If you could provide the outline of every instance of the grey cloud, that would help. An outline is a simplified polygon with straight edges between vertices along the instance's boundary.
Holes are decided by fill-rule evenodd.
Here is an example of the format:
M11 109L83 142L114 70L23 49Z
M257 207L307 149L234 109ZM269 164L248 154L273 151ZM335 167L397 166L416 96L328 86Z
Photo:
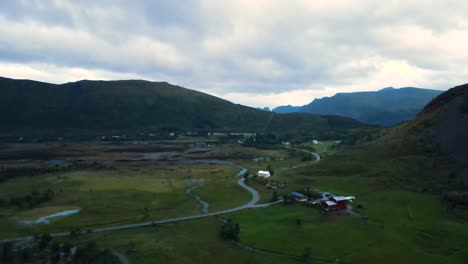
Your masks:
M268 1L263 4L252 1L148 1L90 1L19 1L7 0L0 2L0 62L27 64L32 63L44 63L61 67L75 67L110 71L125 74L130 73L153 79L161 75L178 84L221 93L273 94L304 89L317 89L357 85L361 82L387 84L378 79L388 62L406 63L411 67L432 72L424 81L415 78L417 82L406 85L421 85L433 82L449 85L467 75L468 68L462 65L468 55L461 52L458 57L450 47L442 45L444 38L450 38L454 50L468 41L468 4L461 1L411 1L379 2L367 0L344 2L340 5L316 1ZM415 34L427 32L427 43L417 41ZM460 38L450 33L459 30ZM452 73L455 64L460 72Z

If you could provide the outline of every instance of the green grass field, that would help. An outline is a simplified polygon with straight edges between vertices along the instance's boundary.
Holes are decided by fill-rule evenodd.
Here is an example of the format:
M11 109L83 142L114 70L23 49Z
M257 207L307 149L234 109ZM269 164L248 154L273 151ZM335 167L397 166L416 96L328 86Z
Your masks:
M111 248L125 254L131 263L145 264L156 263L228 263L262 263L283 264L302 263L302 261L296 258L267 253L263 253L242 248L236 245L231 242L222 240L219 235L219 231L221 227L222 221L215 217L208 218L158 226L119 231L108 233L104 233L87 235L77 239L71 239L75 243L84 243L89 240L98 241L99 246L105 248ZM62 238L61 241L69 241L70 238ZM136 250L128 250L133 247ZM132 243L134 247L130 246Z
M11 227L0 229L0 237L30 234L34 232L57 232L76 228L87 229L111 225L170 218L200 213L200 204L190 195L185 192L190 186L186 181L191 180L197 184L201 182L218 181L236 174L239 170L233 166L222 165L168 164L161 166L152 166L138 169L125 167L112 170L92 171L75 171L46 175L39 177L15 178L0 185L0 198L4 200L14 197L27 195L34 191L43 191L51 188L55 193L55 197L50 201L31 208L18 209L14 207L2 207L1 212L0 224ZM19 224L21 221L32 220L68 209L81 209L78 214L51 219L51 223L31 226ZM247 198L251 195L246 192L241 196ZM148 213L145 217L144 208L148 208ZM216 209L216 200L213 205Z
M340 195L354 195L357 199L353 204L357 213L369 218L365 221L353 216L343 215L322 215L317 208L306 207L298 205L276 205L266 209L248 210L235 213L225 217L230 218L241 225L241 243L259 248L294 255L301 255L306 248L310 248L312 255L317 261L324 260L332 261L339 259L344 263L464 263L468 257L468 227L466 221L455 217L447 212L439 197L429 193L419 191L429 186L434 179L433 173L443 173L443 166L432 172L438 161L422 155L416 155L409 151L409 155L400 155L402 150L397 147L386 152L355 149L351 152L337 153L324 159L319 163L294 169L277 170L272 179L288 182L288 189L281 192L301 190L307 187ZM301 220L302 226L298 227L296 223L297 218ZM409 146L399 146L404 149Z
M376 242L379 231L375 225L369 225L356 218L349 217L338 215L332 215L322 214L317 208L295 205L285 205L279 204L268 208L247 210L225 216L240 224L241 228L241 242L248 245L261 249L270 250L296 256L302 256L306 248L310 248L314 258L320 260L332 260L336 258L367 247ZM296 220L301 220L301 226L297 225Z
M467 222L449 213L439 197L427 191L437 173L446 173L436 160L410 151L408 155L401 155L403 149L412 146L396 146L383 152L377 150L383 146L364 148L356 147L343 151L339 150L317 162L288 159L286 150L267 150L222 146L205 158L215 158L226 149L222 157L249 169L251 174L270 165L275 172L271 181L287 182L288 186L277 191L281 194L310 187L340 195L352 195L357 198L353 203L354 211L368 219L342 212L324 215L318 208L296 204L291 205L279 204L264 208L248 209L220 216L224 219L231 219L240 225L240 245L221 240L219 235L222 220L216 217L128 230L85 235L80 238L64 238L79 243L96 239L100 246L114 249L124 254L134 263L301 263L303 254L309 250L312 263L349 263L465 263L468 258L468 227ZM0 184L0 199L29 194L33 191L51 189L57 194L52 201L43 203L33 208L1 207L0 212L0 238L46 232L69 231L74 228L86 229L197 214L201 213L201 204L194 199L195 194L208 203L210 212L236 207L245 204L252 196L236 184L237 179L230 178L240 170L236 167L217 164L159 164L136 167L123 166L105 170L83 170L12 179ZM17 224L23 220L35 220L39 217L70 209L81 209L78 214L51 220L51 224L43 224L32 227ZM249 179L248 184L260 193L260 204L270 202L272 193L259 180ZM272 161L254 162L251 156L272 156ZM189 187L209 183L193 190L193 196L185 193ZM128 251L130 243L135 245L136 251ZM148 208L148 215L144 217L144 208Z
M202 200L207 202L209 205L209 212L214 212L232 208L240 206L250 201L252 197L250 193L238 185L237 182L238 178L234 178L236 179L225 181L217 182L203 186L194 190L193 193L199 196Z

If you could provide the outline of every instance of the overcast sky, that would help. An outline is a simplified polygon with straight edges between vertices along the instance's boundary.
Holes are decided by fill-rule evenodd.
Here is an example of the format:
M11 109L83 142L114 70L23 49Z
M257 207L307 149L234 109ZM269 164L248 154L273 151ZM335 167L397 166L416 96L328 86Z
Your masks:
M76 1L54 0L0 0L0 75L15 78L25 78L57 83L89 79L145 79L155 81L164 81L216 95L238 103L254 106L303 105L317 97L330 96L338 92L374 90L389 86L399 87L410 86L443 89L468 82L468 1L454 0L387 1L361 0L346 1L322 0L295 1L291 0L239 0L227 1L217 0L185 1L127 0L84 0Z

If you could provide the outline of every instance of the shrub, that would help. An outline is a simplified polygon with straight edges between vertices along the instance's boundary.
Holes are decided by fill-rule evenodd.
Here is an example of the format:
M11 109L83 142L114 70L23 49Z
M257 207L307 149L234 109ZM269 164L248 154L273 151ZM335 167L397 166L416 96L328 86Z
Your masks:
M221 236L224 240L228 240L239 241L239 235L240 229L238 224L235 224L229 219L222 225L221 230Z

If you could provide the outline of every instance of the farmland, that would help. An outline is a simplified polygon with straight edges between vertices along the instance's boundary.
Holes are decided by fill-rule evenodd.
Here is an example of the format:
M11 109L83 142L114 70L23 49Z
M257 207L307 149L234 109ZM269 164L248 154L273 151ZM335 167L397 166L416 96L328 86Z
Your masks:
M154 260L169 263L189 263L195 259L201 263L231 262L300 263L306 259L318 263L332 263L338 261L344 263L412 263L422 261L426 263L463 263L467 256L468 229L464 220L451 215L439 198L433 194L418 192L419 177L410 182L402 179L412 172L405 170L406 158L392 158L389 153L385 162L374 162L372 167L364 165L380 158L358 148L333 147L333 151L321 152L322 160L317 163L302 152L279 148L265 150L211 142L214 146L197 146L196 142L185 139L181 141L163 141L133 146L114 144L73 144L56 153L51 146L32 146L36 148L49 148L47 153L54 159L67 161L67 165L52 165L53 170L33 175L9 178L0 184L0 198L4 203L0 210L1 238L77 230L85 230L201 214L202 206L195 196L207 203L209 213L240 206L248 202L252 196L238 185L235 176L240 170L238 166L247 168L251 173L268 168L274 172L269 181L250 176L247 183L260 194L259 204L271 202L273 189L267 189L265 183L285 183L275 191L281 196L292 191L302 191L307 187L336 194L357 196L353 206L354 216L345 212L323 213L316 207L303 204L278 204L265 208L253 208L201 219L115 231L58 238L54 240L78 245L97 240L99 247L112 249L124 254L133 263L149 263ZM227 218L240 226L239 244L223 240L218 236L221 225ZM36 191L35 197L47 194L50 189L54 196L35 205L10 206L6 202L13 197L26 197ZM23 157L5 162L4 169L25 166L47 167L44 159ZM79 213L51 219L49 224L26 225L21 221L32 221L50 214L79 208ZM413 163L420 164L419 172L427 172L423 157L409 157ZM18 153L18 146L9 146L3 154ZM329 141L326 146L333 146L333 141ZM199 185L190 192L186 190Z

